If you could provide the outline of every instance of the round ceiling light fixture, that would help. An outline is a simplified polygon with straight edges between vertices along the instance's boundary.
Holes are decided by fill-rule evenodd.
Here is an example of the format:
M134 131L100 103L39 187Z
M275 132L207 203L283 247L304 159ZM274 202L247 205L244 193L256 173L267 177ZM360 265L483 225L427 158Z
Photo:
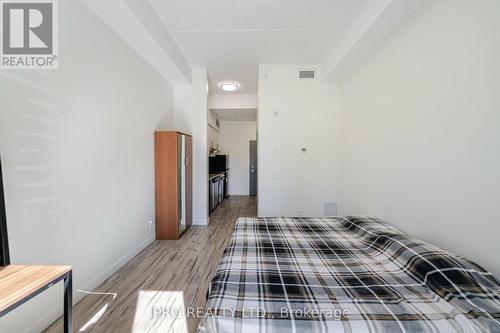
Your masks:
M240 83L239 83L235 81L223 81L218 84L218 85L222 90L230 92L235 91L240 88Z

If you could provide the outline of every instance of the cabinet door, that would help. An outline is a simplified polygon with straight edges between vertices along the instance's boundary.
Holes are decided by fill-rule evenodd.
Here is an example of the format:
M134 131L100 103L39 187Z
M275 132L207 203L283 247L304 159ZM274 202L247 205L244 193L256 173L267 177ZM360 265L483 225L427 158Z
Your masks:
M186 225L189 227L192 223L192 136L185 136L185 201Z
M186 147L185 135L179 133L177 143L178 141L178 147L177 151L178 157L178 182L179 186L178 195L178 207L179 211L178 232L180 235L185 230L187 226L186 219L186 151L185 147Z
M180 215L179 206L180 202L179 197L180 190L179 177L179 157L178 148L179 146L177 133L171 132L155 132L155 200L156 222L156 236L158 240L172 240L178 238L178 230Z

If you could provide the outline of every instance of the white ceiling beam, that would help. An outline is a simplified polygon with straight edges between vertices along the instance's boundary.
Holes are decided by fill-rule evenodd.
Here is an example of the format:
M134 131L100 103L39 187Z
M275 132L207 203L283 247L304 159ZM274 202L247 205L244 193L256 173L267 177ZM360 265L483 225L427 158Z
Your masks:
M354 24L349 33L345 34L345 38L339 43L333 46L332 50L323 65L324 71L323 78L325 82L334 82L340 80L345 77L362 62L363 59L372 52L385 40L393 33L428 0L388 0L377 4L378 8L374 7L364 13L364 17Z
M208 96L208 105L209 109L256 109L258 106L258 96L255 94L236 94L232 95L226 94L216 94Z
M83 0L85 4L135 51L161 75L174 86L179 86L190 85L192 81L192 68L172 38L167 30L163 25L148 1L140 0Z

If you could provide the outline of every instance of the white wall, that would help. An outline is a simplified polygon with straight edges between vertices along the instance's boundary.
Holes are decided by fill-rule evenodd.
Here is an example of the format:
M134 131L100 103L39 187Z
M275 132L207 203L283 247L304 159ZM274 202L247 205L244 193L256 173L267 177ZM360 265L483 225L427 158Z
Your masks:
M220 140L221 154L225 154L229 155L229 195L249 195L249 141L256 140L257 123L254 121L221 121Z
M158 16L155 10L148 1L138 0L110 0L106 1L98 0L82 0L88 7L135 51L148 63L169 82L173 85L190 85L192 77L191 66Z
M0 151L3 161L9 235L12 262L19 264L69 264L74 266L74 290L91 290L154 239L154 229L149 227L149 221L154 219L154 129L171 129L172 123L172 88L104 24L79 1L59 1L59 20L60 52L59 69L52 71L0 71ZM62 313L62 286L59 284L0 319L0 332L39 332ZM77 301L85 295L75 291L74 297Z
M341 84L341 203L341 214L372 214L387 220L410 234L470 258L500 276L499 246L500 218L500 100L499 88L500 68L500 2L496 0L473 1L441 0L429 4Z
M259 215L266 216L297 215L324 215L324 203L337 202L338 188L338 107L336 84L323 84L320 79L298 79L299 70L316 70L316 77L321 78L321 66L311 65L260 65L259 70L258 148L258 193L259 197L258 208ZM306 153L300 152L303 147L307 149ZM279 111L279 116L274 116L274 111Z
M209 152L211 147L216 148L219 144L219 136L220 128L217 127L216 123L217 119L216 115L212 114L214 113L210 111L208 113L208 150Z
M231 94L233 95L226 94L220 95L214 94L216 95L209 95L208 103L210 109L256 109L258 104L258 96L255 94Z
M204 68L193 68L193 85L185 87L179 86L174 87L174 100L175 108L174 117L175 129L192 135L193 139L193 224L204 225L208 224L208 135L208 110L207 106L208 94L208 83L207 70Z

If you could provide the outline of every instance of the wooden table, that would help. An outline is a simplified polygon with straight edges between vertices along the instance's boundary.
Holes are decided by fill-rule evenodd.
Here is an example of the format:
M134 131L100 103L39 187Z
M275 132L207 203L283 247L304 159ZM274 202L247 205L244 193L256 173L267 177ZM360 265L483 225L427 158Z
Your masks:
M72 332L72 266L54 266L32 265L8 265L6 266L0 266L0 318L4 315L52 286L58 282L64 279L64 332L68 333Z

